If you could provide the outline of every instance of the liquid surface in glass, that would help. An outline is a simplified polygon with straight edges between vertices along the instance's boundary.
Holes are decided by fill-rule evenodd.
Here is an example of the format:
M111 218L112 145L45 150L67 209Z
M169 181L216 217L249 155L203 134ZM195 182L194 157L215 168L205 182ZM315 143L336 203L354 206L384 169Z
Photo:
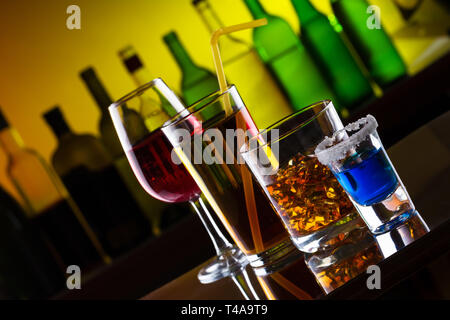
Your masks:
M334 173L341 184L357 203L367 206L377 203L387 198L390 194L394 192L398 184L398 181L392 167L389 162L382 148L377 149L373 149L363 150L349 158L344 164L344 171Z
M227 136L227 129L236 130L238 122L240 127L256 134L257 128L247 110L243 108L226 117L220 114L210 120L203 123L203 128L215 128L220 131L222 138L213 138L211 142L204 142L209 139L204 135L200 137L198 132L193 134L191 145L195 145L195 140L203 138L202 153L207 147L211 150L220 150L218 153L233 159L230 161L216 158L220 163L206 164L204 160L199 164L195 164L181 157L204 194L239 248L247 255L257 254L271 248L289 237L280 220L259 186L251 177L250 173L242 160L238 164L238 151L241 146L236 135L233 145L229 144L231 139L224 140ZM248 204L245 195L243 183L243 174L252 179L253 196L255 200L256 210L256 216L253 216L247 208ZM184 154L191 159L195 159L194 148L184 148L190 150L191 154ZM182 148L177 147L177 154L183 154Z
M281 166L274 178L274 182L266 187L273 205L277 208L284 222L289 229L292 236L303 236L321 229L338 220L355 210L348 197L336 179L328 168L319 163L317 159L298 154L285 164Z
M150 195L160 200L167 202L185 202L197 198L201 192L195 182L182 164L178 165L174 163L171 158L172 146L161 130L157 130L146 136L133 146L132 150L128 152L128 157L133 170L144 188Z

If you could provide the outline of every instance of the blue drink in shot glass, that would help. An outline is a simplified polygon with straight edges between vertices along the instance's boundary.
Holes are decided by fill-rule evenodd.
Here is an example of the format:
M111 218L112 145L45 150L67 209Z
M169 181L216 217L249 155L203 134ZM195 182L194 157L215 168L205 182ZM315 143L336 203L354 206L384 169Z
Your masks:
M344 128L334 133L332 137L325 138L315 149L315 154L320 162L329 167L341 185L347 193L371 232L376 235L391 230L418 213L388 156L376 131L377 125L376 119L372 116L368 116L348 125Z

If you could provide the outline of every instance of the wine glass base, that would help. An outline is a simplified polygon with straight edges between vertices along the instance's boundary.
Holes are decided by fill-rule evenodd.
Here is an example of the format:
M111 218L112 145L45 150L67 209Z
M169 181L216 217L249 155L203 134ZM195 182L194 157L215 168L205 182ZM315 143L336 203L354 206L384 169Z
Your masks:
M201 283L205 284L214 282L226 277L230 276L240 271L246 267L248 263L247 257L235 246L229 248L222 251L221 255L215 257L210 263L200 270L197 277Z

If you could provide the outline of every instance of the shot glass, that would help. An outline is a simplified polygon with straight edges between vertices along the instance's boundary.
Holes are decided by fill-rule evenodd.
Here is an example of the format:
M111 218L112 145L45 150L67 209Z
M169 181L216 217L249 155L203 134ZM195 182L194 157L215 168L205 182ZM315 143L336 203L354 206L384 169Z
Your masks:
M334 246L345 237L354 226L358 214L348 197L328 167L320 164L314 154L315 147L327 136L331 135L344 127L331 101L325 100L309 106L281 120L247 141L240 150L245 162L267 197L279 215L290 235L291 239L299 250L310 253Z
M320 163L329 167L341 185L347 193L371 232L375 234L380 234L393 229L413 216L417 214L415 207L388 156L376 131L378 125L374 116L368 115L336 132L331 136L324 139L317 147L315 151Z

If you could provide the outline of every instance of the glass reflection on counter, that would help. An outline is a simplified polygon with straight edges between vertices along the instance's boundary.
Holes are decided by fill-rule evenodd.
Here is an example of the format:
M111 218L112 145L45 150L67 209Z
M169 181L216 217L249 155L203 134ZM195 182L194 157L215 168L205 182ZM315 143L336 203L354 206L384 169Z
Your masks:
M354 229L347 233L340 235L341 241L334 246L326 250L317 252L313 254L305 254L305 262L326 294L328 294L362 273L364 273L370 265L374 265L389 257L429 232L429 228L420 215L416 214L415 216L408 220L403 224L392 230L377 236L372 235L363 223L357 224Z

